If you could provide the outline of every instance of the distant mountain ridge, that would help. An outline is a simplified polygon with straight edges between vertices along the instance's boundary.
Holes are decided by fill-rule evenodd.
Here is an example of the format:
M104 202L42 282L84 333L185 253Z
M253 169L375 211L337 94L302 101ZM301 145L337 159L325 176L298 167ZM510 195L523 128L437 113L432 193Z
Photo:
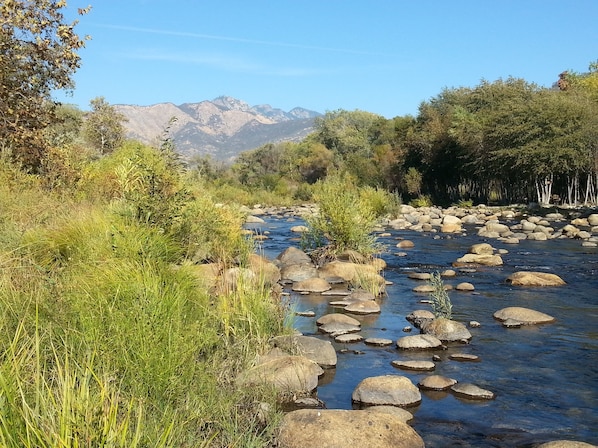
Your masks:
M175 143L176 150L186 158L190 158L196 155L210 155L217 160L230 160L241 152L254 149L265 144L286 141L300 141L313 131L314 119L322 114L299 107L286 112L268 105L251 106L245 102L228 96L222 96L210 101L202 101L198 103L185 103L178 106L171 103L162 103L149 106L115 105L114 108L128 120L125 124L127 137L149 144L154 144L160 141L171 119L176 118L169 131L169 135Z

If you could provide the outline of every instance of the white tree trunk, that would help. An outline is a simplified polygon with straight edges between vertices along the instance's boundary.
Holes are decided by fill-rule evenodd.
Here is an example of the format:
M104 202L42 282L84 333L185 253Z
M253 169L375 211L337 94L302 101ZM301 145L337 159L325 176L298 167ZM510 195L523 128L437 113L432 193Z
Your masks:
M538 200L539 204L544 205L548 205L550 201L553 181L553 173L543 178L536 178L536 188Z

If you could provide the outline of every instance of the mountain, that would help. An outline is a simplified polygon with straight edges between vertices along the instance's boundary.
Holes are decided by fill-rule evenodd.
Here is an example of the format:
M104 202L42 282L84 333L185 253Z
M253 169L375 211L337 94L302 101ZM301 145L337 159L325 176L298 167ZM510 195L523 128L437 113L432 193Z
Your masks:
M217 160L226 160L233 159L241 152L257 148L265 144L286 141L300 141L313 131L314 118L319 117L320 113L297 107L288 112L266 105L251 106L243 101L227 96L222 96L210 101L204 101L197 103L186 103L178 106L171 103L162 103L149 106L115 105L114 109L128 120L125 124L127 137L149 144L155 144L161 140L171 118L177 118L170 126L169 135L175 144L176 150L188 159L196 155L210 155Z

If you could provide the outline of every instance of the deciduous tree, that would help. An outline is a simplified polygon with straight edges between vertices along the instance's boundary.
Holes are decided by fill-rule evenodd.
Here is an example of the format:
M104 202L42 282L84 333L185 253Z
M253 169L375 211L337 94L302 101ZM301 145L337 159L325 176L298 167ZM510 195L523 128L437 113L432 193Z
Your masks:
M62 11L68 4L63 0L3 0L0 4L0 151L7 151L28 169L35 170L39 168L47 143L43 135L44 128L51 122L55 105L50 96L54 90L74 88L73 75L80 65L80 57L78 53L87 38L80 38L75 31L76 21L67 24ZM82 15L89 11L89 7L78 11Z

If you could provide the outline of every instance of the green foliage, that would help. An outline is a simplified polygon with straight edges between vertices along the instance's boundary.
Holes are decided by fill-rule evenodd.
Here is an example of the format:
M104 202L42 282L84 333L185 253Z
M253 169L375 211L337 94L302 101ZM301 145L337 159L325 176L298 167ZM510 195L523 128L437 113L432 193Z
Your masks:
M452 304L449 296L444 286L440 273L436 272L431 275L429 282L433 289L433 290L430 294L433 312L436 318L442 318L451 319L452 315Z
M328 241L329 249L332 253L337 254L346 250L354 250L365 255L371 255L379 250L372 232L376 219L375 211L367 201L367 195L360 196L360 192L353 179L346 175L327 176L326 181L319 181L314 187L314 198L319 208L319 214L305 218L310 231L304 234L304 246L314 248L323 245L323 241Z
M433 201L429 195L421 195L416 198L410 201L409 204L410 205L417 208L426 207L430 207L433 205Z
M128 142L115 156L119 163L114 170L119 193L125 207L124 212L129 212L132 218L140 222L155 226L166 231L175 231L181 223L182 216L185 208L189 201L189 192L185 184L178 162L173 154L168 151L163 151L132 142Z
M396 214L401 203L400 198L396 195L392 194L385 190L378 187L364 186L359 189L359 194L360 202L367 204L372 211L375 217L378 218Z
M405 181L407 192L410 194L419 195L421 194L422 182L423 178L421 173L414 167L410 167L405 175Z
M66 1L36 0L4 0L0 5L0 26L2 33L0 40L0 135L0 151L8 153L15 159L22 163L26 169L37 170L48 143L44 137L44 128L53 121L54 103L51 98L52 90L73 88L73 75L80 65L80 59L78 52L84 45L84 39L79 38L75 31L76 22L66 23L61 10L66 7ZM80 15L87 13L89 8L79 10Z
M282 331L283 313L279 299L272 297L268 286L256 279L244 287L242 275L228 292L216 298L190 262L180 264L187 254L201 245L207 259L235 265L246 259L251 246L241 233L242 216L233 208L216 206L208 197L193 192L202 199L196 203L192 194L181 206L173 195L163 194L164 209L176 210L177 226L165 227L123 212L134 208L123 198L127 179L133 179L134 190L136 176L116 178L113 171L134 156L148 155L147 173L152 165L163 179L153 185L173 185L173 191L186 184L178 170L163 169L164 156L158 157L144 146L130 145L95 162L92 177L84 170L86 180L113 186L105 189L116 201L77 201L74 193L61 200L41 187L39 180L0 160L0 240L4 249L0 254L0 442L5 446L114 446L266 446L273 436L271 428L259 423L252 403L276 400L273 391L263 388L239 389L233 379L248 365L270 337Z
M98 97L90 100L91 111L87 115L83 127L83 132L87 141L98 151L102 154L110 153L117 149L124 141L125 131L123 124L125 117L116 111L114 107L107 102L104 97Z

